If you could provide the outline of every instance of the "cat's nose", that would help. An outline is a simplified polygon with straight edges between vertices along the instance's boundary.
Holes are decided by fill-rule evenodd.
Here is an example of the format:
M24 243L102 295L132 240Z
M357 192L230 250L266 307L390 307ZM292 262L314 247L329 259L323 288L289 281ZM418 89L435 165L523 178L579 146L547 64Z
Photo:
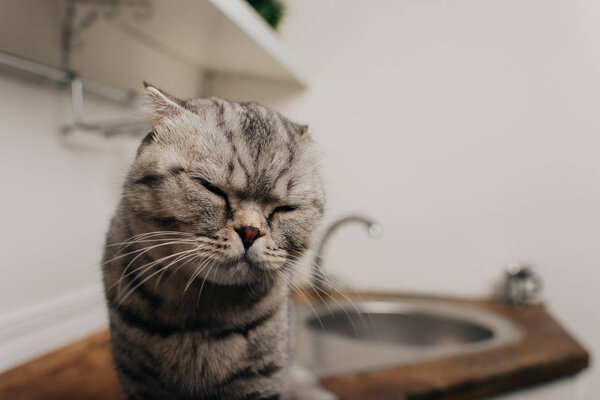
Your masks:
M247 250L260 235L260 231L258 228L247 226L243 226L237 230L237 231L241 239L245 249Z

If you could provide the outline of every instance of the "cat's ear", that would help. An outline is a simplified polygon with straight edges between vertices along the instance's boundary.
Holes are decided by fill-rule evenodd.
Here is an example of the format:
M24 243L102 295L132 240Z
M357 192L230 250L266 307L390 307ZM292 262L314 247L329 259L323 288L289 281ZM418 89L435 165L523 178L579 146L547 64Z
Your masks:
M143 101L143 114L149 121L155 124L164 118L171 118L187 111L184 107L184 102L174 97L144 81L144 86L146 90L146 94Z
M311 136L311 130L309 126L307 125L300 124L290 121L289 120L288 129L295 135L303 140L310 140Z
M308 139L311 135L311 130L310 126L306 125L297 124L298 126L298 134L303 138Z

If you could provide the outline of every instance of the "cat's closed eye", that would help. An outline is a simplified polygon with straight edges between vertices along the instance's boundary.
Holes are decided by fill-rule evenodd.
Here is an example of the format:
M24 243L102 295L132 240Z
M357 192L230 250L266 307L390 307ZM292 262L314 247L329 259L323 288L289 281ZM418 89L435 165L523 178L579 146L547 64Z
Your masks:
M192 179L199 183L207 190L221 197L228 203L228 196L222 190L217 187L213 185L205 179L201 177L196 176L192 176Z
M268 218L268 220L270 220L278 213L282 213L294 211L298 208L296 206L288 205L283 205L285 206L280 206L275 208L270 214Z

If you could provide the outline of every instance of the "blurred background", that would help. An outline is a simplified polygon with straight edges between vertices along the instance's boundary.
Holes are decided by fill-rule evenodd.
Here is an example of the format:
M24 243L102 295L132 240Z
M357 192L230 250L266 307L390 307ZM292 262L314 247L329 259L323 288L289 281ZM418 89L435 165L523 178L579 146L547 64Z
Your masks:
M425 294L470 299L490 298L508 264L530 265L544 283L542 301L550 314L591 355L591 366L580 374L503 396L512 400L596 399L600 397L600 369L593 358L600 353L600 134L600 3L593 0L378 0L374 1L286 0L284 15L275 31L249 4L241 0L116 1L0 0L0 168L2 219L0 233L3 255L0 271L0 373L106 327L99 266L105 232L120 195L121 183L147 126L136 122L135 109L144 79L181 98L208 96L259 101L302 123L308 123L320 147L328 198L325 225L348 212L368 215L382 225L383 236L371 241L358 223L339 231L329 243L323 267L342 282L363 290Z

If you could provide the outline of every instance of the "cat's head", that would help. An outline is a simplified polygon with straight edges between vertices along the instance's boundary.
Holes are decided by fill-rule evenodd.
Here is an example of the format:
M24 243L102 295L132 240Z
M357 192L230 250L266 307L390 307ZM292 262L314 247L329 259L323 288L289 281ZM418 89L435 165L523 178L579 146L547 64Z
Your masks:
M241 284L273 274L291 265L310 244L312 234L323 213L324 195L312 142L307 127L292 122L280 114L256 103L236 103L214 98L181 101L147 84L146 104L147 114L153 125L153 131L143 140L124 187L123 205L127 211L132 234L145 239L144 246L157 246L148 253L155 259L166 257L160 265L173 264L181 273L223 284Z

